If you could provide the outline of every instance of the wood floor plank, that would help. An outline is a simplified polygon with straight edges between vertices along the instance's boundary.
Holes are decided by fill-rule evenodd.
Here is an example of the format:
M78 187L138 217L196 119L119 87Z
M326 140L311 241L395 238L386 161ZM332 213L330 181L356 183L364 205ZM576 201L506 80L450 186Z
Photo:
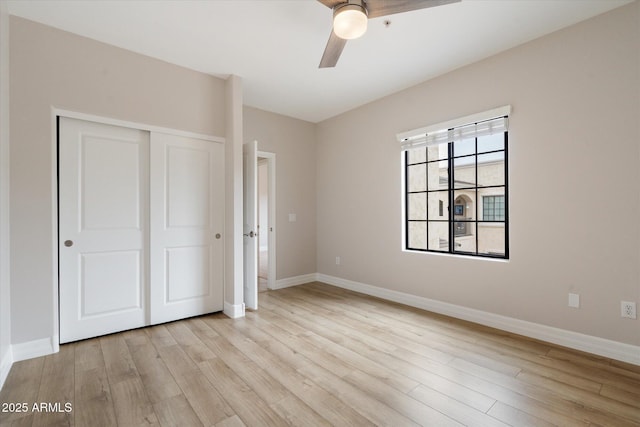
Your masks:
M191 331L186 322L174 322L166 325L167 329L176 342L192 360L196 364L216 357L212 351Z
M141 378L138 372L125 339L137 335L137 331L120 333L99 338L111 391L111 395L118 426L151 425L160 425Z
M160 425L152 405L147 396L142 380L137 376L132 376L112 384L111 387L114 405L118 426L138 426L143 425L158 426Z
M141 331L136 336L125 339L130 351L131 356L140 377L146 390L150 402L154 404L180 395L182 392L164 361L160 357L156 348L151 342L147 335Z
M605 384L600 391L600 395L614 400L620 402L627 404L636 408L640 408L640 388L634 391L623 390L619 388L606 384Z
M200 370L189 372L177 376L176 380L193 409L202 423L207 426L214 425L234 416L235 412L233 410L225 400L221 393L217 390L213 386Z
M285 425L286 423L278 414L269 407L267 403L263 400L238 376L219 358L215 358L199 363L200 370L209 380L220 393L224 395L226 399L235 412L245 424L253 426L274 426ZM250 406L246 402L251 402Z
M455 420L464 425L468 425L492 427L508 427L508 425L493 417L464 404L451 397L433 389L420 385L408 395L419 401L439 411L443 414Z
M45 356L37 401L32 408L34 427L55 425L62 426L74 426L73 410L75 390L74 377L75 344L62 349L57 353Z
M478 426L595 426L640 427L640 367L546 343L316 282L305 285L260 293L260 309L237 320L214 314L64 345L59 353L14 364L0 394L0 402L27 402L28 412L0 412L0 426L64 425L71 426L197 425L230 427L275 426L459 425ZM33 410L33 404L45 403L46 411ZM72 403L72 412L61 411L63 403Z
M87 340L75 344L75 397L74 418L76 426L83 426L87 425L99 427L106 427L116 425L116 418L108 378L101 347L99 340Z
M101 345L105 365L107 373L111 386L121 381L134 379L138 377L138 373L125 340L125 334L114 334L99 338L98 339Z
M160 423L164 427L181 427L185 426L194 427L204 426L186 398L182 394L166 399L161 402L154 403L154 409Z
M331 424L298 398L291 394L284 398L270 405L274 410L277 413L291 426L320 427L326 427L331 426Z
M556 425L548 422L537 417L526 413L501 402L496 402L496 404L489 410L487 414L502 421L507 424L513 426L520 426L527 427L525 426L538 427L552 427Z
M28 416L28 420L23 420L31 425L33 417L31 413L31 405L36 402L39 390L45 358L42 357L14 363L0 393L0 403L9 405L20 403L26 403L26 409L22 405L19 409L8 407L6 411L0 411L0 425L10 425Z
M228 418L216 424L215 423L215 427L244 427L247 425L242 422L242 420L236 415L233 416Z

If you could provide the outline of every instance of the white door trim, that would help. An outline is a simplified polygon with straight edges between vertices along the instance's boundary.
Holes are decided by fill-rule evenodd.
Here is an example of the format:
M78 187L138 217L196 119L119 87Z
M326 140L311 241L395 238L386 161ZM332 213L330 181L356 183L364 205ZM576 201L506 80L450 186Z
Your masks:
M268 272L267 289L276 289L276 237L277 233L276 220L276 154L271 152L257 151L258 158L263 158L267 160L268 178L268 231L269 235L268 242Z
M257 216L258 186L257 141L252 141L243 144L243 300L246 308L253 310L258 310L258 236L256 235L258 220Z
M51 183L52 231L52 273L51 277L53 314L51 335L52 353L57 353L59 349L59 259L58 199L58 117L67 117L99 123L132 128L154 132L164 133L172 135L197 138L219 143L225 144L225 138L221 137L179 130L141 123L128 121L67 110L52 106L50 118L51 134Z
M221 137L180 130L141 123L106 117L60 109L52 107L52 115L55 122L55 116L60 116L111 125L136 129L145 131L161 133L178 136L201 139L214 142L225 143L225 138Z

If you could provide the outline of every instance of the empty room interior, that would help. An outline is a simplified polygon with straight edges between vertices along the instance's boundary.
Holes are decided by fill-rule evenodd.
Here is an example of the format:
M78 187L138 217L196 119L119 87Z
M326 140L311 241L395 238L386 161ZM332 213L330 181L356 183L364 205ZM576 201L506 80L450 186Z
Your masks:
M640 0L130 0L0 0L0 426L329 426L640 426L640 79Z

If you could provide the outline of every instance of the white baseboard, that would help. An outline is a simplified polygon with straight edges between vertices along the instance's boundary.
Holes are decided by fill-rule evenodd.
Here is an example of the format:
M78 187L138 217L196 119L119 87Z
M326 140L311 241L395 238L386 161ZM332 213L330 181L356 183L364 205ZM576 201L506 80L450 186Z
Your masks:
M16 362L55 353L59 351L59 341L58 336L52 336L54 337L45 338L12 345L12 350L13 362Z
M245 316L245 303L237 304L232 304L225 301L224 304L224 308L223 313L229 317L233 319L243 317Z
M12 349L10 345L5 354L1 357L0 364L0 390L1 390L6 380L13 363Z
M426 298L323 274L317 274L315 280L339 287L437 313L465 320L559 345L629 363L640 365L640 346L636 346L553 327L522 320Z
M312 273L308 274L281 279L276 280L275 285L272 289L276 290L299 285L312 282L317 280L318 273Z

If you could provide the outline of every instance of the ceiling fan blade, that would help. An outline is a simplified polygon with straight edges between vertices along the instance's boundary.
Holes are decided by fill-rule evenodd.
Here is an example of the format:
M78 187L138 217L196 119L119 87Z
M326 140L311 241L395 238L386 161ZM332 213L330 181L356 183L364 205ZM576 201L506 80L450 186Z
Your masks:
M444 5L459 2L462 0L366 0L366 7L368 11L368 18L374 18L399 13L407 12L420 9ZM327 0L321 0L320 0L324 5L326 1L329 3L334 3Z
M318 68L328 68L335 67L340 56L346 44L347 40L343 39L339 37L332 31Z
M347 2L347 0L318 0L319 2L328 7L331 9L333 9L336 5Z

